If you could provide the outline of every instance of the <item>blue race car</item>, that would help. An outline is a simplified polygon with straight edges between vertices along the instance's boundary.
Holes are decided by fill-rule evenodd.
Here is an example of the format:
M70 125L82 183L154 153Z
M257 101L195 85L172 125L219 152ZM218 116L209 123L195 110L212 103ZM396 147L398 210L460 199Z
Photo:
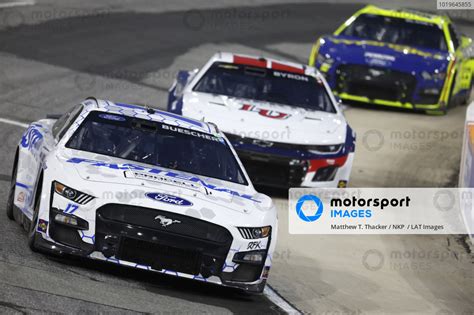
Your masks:
M470 93L474 66L472 40L459 34L449 17L408 10L396 10L384 9L369 5L354 14L331 35L319 38L314 45L309 60L309 65L317 67L324 76L333 90L343 101L367 103L423 111L429 114L444 114L451 105L467 103Z

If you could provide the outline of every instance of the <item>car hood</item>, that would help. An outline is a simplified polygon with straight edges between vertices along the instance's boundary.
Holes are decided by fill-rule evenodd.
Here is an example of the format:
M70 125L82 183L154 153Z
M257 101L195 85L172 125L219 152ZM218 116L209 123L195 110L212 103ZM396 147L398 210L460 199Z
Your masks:
M363 40L357 40L349 37L341 36L329 36L323 37L324 45L321 46L319 53L334 60L338 64L342 63L361 64L365 64L377 67L387 67L406 72L425 70L431 72L437 70L441 72L446 71L448 61L449 53L441 51L417 48L380 42Z
M186 92L183 97L183 115L215 123L223 132L246 137L269 141L297 144L339 144L345 141L347 125L344 116L340 114L309 110L278 104L253 100L236 98L199 92Z
M275 210L271 200L268 196L256 192L253 187L236 184L173 170L166 169L92 153L68 149L56 154L57 163L50 163L57 165L59 173L68 174L67 182L63 183L84 192L94 194L98 199L107 196L114 200L109 202L119 202L146 207L155 207L162 210L180 213L185 209L192 214L194 210L208 209L213 215L223 218L235 220L244 226L254 222L264 221L264 217L275 215L270 213ZM156 194L167 194L192 203L191 207L185 207L155 200ZM119 196L126 196L120 200ZM91 187L96 187L93 191Z

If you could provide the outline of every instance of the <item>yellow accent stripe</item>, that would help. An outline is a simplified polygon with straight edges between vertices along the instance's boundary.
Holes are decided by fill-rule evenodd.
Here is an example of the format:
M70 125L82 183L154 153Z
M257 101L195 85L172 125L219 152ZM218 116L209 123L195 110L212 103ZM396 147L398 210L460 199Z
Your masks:
M364 96L359 96L346 93L334 93L344 100L349 100L361 102L370 104L381 105L400 108L411 109L439 109L439 104L420 104L404 103L397 101L392 101L377 99L370 99Z
M320 39L319 37L313 46L312 49L308 63L309 66L311 66L315 67L316 65L316 58L319 51L320 45Z
M474 155L474 124L468 124L467 128L468 128L469 146L470 152L471 150L471 155Z

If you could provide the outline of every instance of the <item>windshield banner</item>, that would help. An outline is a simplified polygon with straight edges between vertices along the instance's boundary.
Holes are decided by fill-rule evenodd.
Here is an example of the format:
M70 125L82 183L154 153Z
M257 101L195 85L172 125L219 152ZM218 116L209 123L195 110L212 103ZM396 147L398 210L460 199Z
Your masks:
M335 188L319 189L292 188L289 192L289 234L468 234L468 228L472 230L474 226L474 218L473 203L474 189L466 188L355 188L339 189Z

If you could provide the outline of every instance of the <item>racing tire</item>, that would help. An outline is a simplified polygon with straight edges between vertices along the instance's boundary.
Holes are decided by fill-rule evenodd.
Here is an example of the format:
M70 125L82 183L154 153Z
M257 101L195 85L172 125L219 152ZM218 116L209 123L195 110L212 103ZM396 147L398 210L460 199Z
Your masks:
M447 101L446 110L454 107L457 105L455 96L454 98L453 95L453 93L456 82L456 74L454 74L454 76L450 89L449 93L449 97Z
M461 105L464 105L462 106L468 105L470 100L473 87L474 83L474 80L471 78L470 86L467 92L465 97L462 102Z
M10 184L10 188L7 201L6 210L7 217L11 220L14 220L14 213L15 209L14 200L17 172L17 160L15 160Z
M453 97L453 93L454 87L456 83L455 80L455 76L450 87L448 101L447 99L447 104L445 105L441 108L434 110L426 110L425 113L429 115L440 116L446 115L448 111L448 109L450 109L456 106L457 104L455 103L456 99L454 98Z
M35 196L34 210L32 219L29 226L28 233L28 245L32 251L36 252L39 250L38 249L36 245L37 233L36 231L38 223L39 212L43 182L42 177L41 177L39 182Z

